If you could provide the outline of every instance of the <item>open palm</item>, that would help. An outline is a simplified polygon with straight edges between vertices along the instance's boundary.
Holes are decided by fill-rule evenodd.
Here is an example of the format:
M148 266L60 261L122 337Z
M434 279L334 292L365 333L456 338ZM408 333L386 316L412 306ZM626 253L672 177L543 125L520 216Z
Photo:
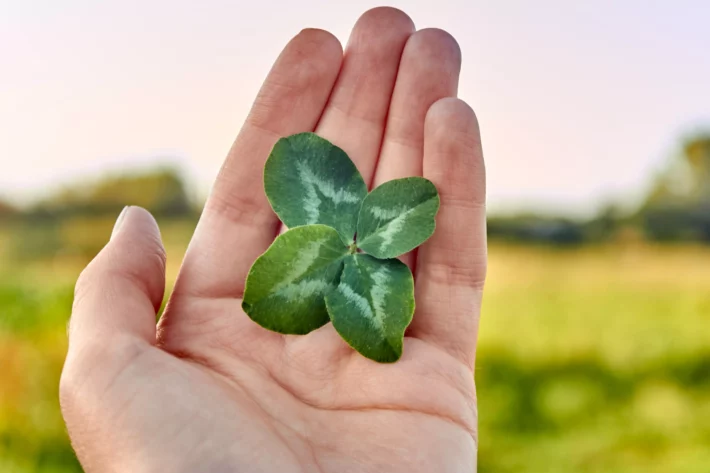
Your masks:
M354 28L344 56L336 38L321 30L304 30L287 45L267 78L221 170L187 252L173 293L158 326L153 322L164 293L164 253L156 223L146 211L132 206L123 213L109 243L79 279L70 329L70 347L61 382L62 408L74 446L86 472L449 472L476 470L476 410L473 365L486 258L483 166L476 119L470 108L456 97L461 52L453 39L442 30L415 30L410 19L398 10L382 8L365 13ZM417 309L405 340L402 360L392 364L377 364L352 351L329 324L305 336L285 336L267 331L251 321L241 310L241 297L248 268L282 230L263 193L262 168L271 148L279 137L312 130L346 150L371 186L405 176L423 175L436 184L442 197L435 235L417 251L402 258L414 271Z

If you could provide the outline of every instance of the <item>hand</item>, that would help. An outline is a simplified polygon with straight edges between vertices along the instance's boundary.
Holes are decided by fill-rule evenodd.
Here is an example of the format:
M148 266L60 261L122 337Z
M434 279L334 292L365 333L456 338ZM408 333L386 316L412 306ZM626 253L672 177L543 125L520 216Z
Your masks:
M70 346L61 382L61 405L73 444L86 472L336 472L475 472L477 415L473 377L474 356L486 261L483 160L475 114L456 97L461 52L452 37L440 30L417 31L406 14L386 7L366 12L355 26L344 56L337 40L325 31L304 30L287 45L269 74L221 170L187 252L169 304L156 329L155 317L164 293L165 254L156 223L146 211L132 206L122 213L111 240L79 278L70 329ZM240 298L251 263L271 244L280 226L265 197L262 184L263 164L278 137L312 130L343 148L373 186L395 178L422 174L436 184L442 197L435 235L416 252L403 258L415 273L417 311L405 338L403 358L394 364L377 364L352 351L329 324L305 336L284 336L261 329L242 312Z

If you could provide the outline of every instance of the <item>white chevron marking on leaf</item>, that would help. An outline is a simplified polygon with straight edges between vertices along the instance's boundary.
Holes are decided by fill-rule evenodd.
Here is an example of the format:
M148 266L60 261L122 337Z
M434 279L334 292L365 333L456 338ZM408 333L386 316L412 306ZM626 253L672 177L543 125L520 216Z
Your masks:
M375 282L371 290L372 298L375 312L380 320L384 320L385 314L385 298L389 292L387 288L390 281L390 277L389 270L383 266L371 274L371 278Z
M389 220L394 218L408 211L406 207L402 206L391 208L386 208L375 206L368 208L375 218L382 220Z
M369 209L376 219L383 220L392 219L379 229L375 233L381 237L380 251L385 251L387 247L391 244L395 237L402 229L408 216L418 208L414 207L410 208L402 207L398 207L391 209L374 206Z
M383 321L380 314L373 313L372 307L366 298L356 292L347 284L341 281L338 289L348 301L352 302L368 320L372 322L378 330L383 331Z
M304 209L308 215L309 223L316 223L320 213L321 200L318 195L317 190L326 197L333 201L336 205L344 202L351 203L356 203L361 200L358 196L343 189L336 190L333 184L323 180L304 162L300 161L296 163L300 178L303 183L307 193L304 197Z
M322 292L330 286L326 281L318 279L313 280L305 280L298 283L286 285L274 293L285 298L289 301L305 299L319 292Z
M320 253L320 249L327 240L327 238L322 238L322 239L309 242L307 246L298 254L298 258L294 261L291 264L288 271L282 280L273 288L274 291L278 291L291 284L305 273L318 258Z

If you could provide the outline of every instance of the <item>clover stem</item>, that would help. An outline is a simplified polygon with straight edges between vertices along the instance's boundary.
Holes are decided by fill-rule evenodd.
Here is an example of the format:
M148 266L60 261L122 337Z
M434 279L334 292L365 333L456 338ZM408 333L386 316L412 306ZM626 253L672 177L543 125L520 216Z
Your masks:
M354 242L348 247L349 253L350 254L354 254L356 253L358 249L356 243Z

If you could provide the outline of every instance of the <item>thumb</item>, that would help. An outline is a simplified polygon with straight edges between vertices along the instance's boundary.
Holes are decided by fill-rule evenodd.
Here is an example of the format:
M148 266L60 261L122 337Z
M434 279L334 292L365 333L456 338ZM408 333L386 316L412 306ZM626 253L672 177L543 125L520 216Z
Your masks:
M149 212L139 207L126 207L119 216L109 242L81 274L76 285L74 302L69 329L70 351L79 350L93 346L98 348L113 345L116 340L144 341L154 345L156 329L155 318L163 298L165 287L165 267L166 257L157 223Z

